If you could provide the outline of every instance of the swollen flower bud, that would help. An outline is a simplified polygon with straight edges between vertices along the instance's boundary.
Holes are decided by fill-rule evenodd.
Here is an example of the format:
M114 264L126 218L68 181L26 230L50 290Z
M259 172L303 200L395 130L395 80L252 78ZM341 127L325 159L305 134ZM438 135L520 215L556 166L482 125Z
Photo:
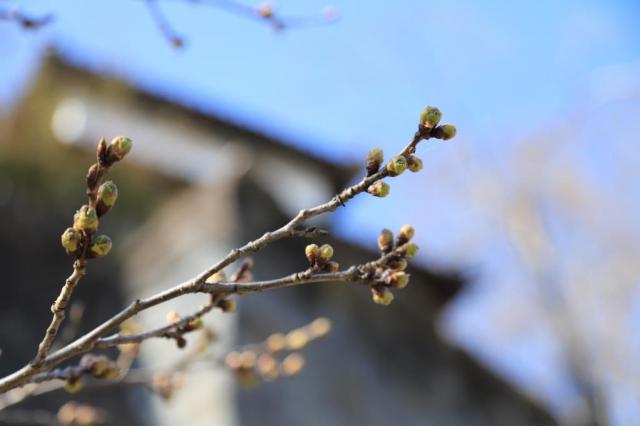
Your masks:
M75 253L78 249L82 239L82 235L79 231L73 228L67 228L61 236L61 243L67 252L67 253L71 254Z
M305 251L305 255L311 265L314 265L317 261L320 256L320 250L318 245L316 244L310 244L306 246Z
M367 190L370 194L374 195L374 196L382 198L387 196L388 195L390 190L390 186L385 182L383 181L377 181L377 182L369 186Z
M423 168L423 163L421 159L413 155L408 157L407 161L408 167L410 171L415 173L419 171Z
M390 252L393 247L393 233L387 229L383 229L380 234L378 238L378 246L381 252L386 253Z
M92 243L89 249L92 257L100 257L104 256L109 253L112 247L112 241L108 236L104 235L100 235L95 238Z
M400 155L393 158L387 165L387 170L391 176L395 176L399 175L404 172L407 168L407 160L404 156Z
M420 115L420 125L428 129L432 129L440 122L442 115L439 109L435 107L427 106Z
M405 288L408 284L410 275L402 271L400 271L392 274L388 277L386 281L391 287L400 289Z
M392 267L392 269L399 271L403 271L407 268L408 264L408 262L404 259L397 259L399 260L395 261Z
M414 258L417 253L419 249L419 247L414 243L408 243L403 246L403 248L399 254L403 256L403 257L407 259L411 259Z
M456 136L457 131L455 126L450 124L446 124L436 128L432 131L431 136L438 139L447 140L451 139Z
M366 162L366 166L367 176L370 176L376 173L379 169L381 165L384 160L383 150L379 148L375 148L370 150L367 156Z
M227 313L231 313L236 312L237 308L237 302L233 299L224 299L219 302L218 301L218 306L223 312Z
M98 189L97 196L97 205L96 210L99 216L104 215L107 211L111 209L115 203L117 199L118 195L118 189L116 185L113 181L107 181L102 184Z
M384 305L386 306L391 304L394 299L393 293L387 288L381 289L372 289L372 299L374 303Z
M406 224L402 226L398 235L398 246L399 246L409 241L414 237L415 233L415 231L412 225Z
M83 384L81 379L79 378L72 378L65 381L64 386L63 386L65 391L71 394L77 393L79 391L83 388Z
M329 261L324 265L323 270L325 272L334 273L332 272L337 272L339 269L339 263L334 261Z
M119 376L119 370L114 362L106 358L99 358L94 361L90 368L90 374L94 377L103 379L112 380Z
M334 253L334 250L332 246L328 244L324 244L319 248L320 259L323 263L329 261L332 257Z
M97 229L99 221L97 213L95 209L87 205L83 205L74 215L74 228L81 231L89 232L93 232Z
M113 139L108 147L108 156L110 161L113 162L122 160L130 151L132 147L132 139L122 136L118 136Z

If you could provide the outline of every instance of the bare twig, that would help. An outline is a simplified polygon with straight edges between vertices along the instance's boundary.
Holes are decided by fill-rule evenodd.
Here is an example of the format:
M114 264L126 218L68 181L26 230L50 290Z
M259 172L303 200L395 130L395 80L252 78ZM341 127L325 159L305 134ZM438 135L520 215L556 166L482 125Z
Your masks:
M35 366L39 365L45 358L58 332L60 325L65 317L65 310L75 288L78 284L85 273L86 262L82 259L78 259L74 264L72 273L66 281L58 297L51 307L53 317L51 322L47 329L44 337L39 346L38 351L32 363Z

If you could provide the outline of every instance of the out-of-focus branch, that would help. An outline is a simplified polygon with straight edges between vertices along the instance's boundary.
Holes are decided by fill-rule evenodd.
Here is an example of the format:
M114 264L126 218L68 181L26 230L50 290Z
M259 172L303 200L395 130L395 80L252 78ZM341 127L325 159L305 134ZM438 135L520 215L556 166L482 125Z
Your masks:
M28 30L36 30L47 25L53 21L53 15L49 14L39 17L29 16L23 13L18 9L0 9L0 21L9 21L14 22L21 27Z

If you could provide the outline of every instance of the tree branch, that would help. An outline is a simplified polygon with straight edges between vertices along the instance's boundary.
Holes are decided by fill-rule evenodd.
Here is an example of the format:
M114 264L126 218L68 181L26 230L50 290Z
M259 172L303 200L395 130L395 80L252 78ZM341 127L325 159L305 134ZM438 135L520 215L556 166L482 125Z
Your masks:
M138 313L152 307L186 294L197 293L209 293L213 295L245 294L302 284L342 281L366 281L371 268L378 266L388 257L399 254L392 251L377 261L351 268L341 272L319 273L315 274L308 271L273 280L248 283L206 283L207 279L241 258L262 249L268 245L283 238L315 235L321 231L315 228L301 229L302 225L309 219L337 209L359 194L368 190L371 185L392 174L387 166L381 169L364 177L358 182L342 191L329 201L309 209L300 210L296 216L283 226L231 251L221 260L205 271L185 282L145 299L138 299L127 307L86 334L46 357L36 364L30 364L0 380L0 394L23 385L39 373L50 369L75 356L89 351L97 347L106 347L118 344L142 341L147 338L161 336L177 324L161 327L136 336L121 336L117 335L105 337L107 333ZM406 157L414 153L419 142L431 137L432 128L424 127L421 123L411 142L399 154ZM203 315L211 309L208 305L194 315Z

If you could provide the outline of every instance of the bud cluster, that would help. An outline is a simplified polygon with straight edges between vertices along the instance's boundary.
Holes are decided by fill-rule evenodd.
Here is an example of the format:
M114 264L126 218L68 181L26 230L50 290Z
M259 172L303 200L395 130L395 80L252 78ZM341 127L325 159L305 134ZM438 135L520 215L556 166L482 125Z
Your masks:
M305 255L311 267L314 272L337 272L339 269L339 264L336 262L331 260L335 251L331 245L327 244L320 246L316 244L310 244L305 247Z
M117 380L120 376L120 370L115 362L104 356L91 354L85 354L81 359L77 367L69 368L70 372L64 383L64 389L69 393L75 393L82 389L83 385L82 378L85 374L98 379L111 380Z
M403 225L394 241L393 232L387 229L383 229L380 234L378 240L378 246L382 256L370 273L369 280L371 284L372 298L375 304L388 305L393 301L394 296L390 289L402 289L408 286L410 275L405 272L407 265L407 259L411 259L416 255L418 248L417 244L410 242L416 233L412 225Z
M113 243L107 235L94 236L99 226L100 218L110 210L115 204L118 196L118 189L114 182L110 181L102 182L102 180L112 165L116 162L122 160L131 149L132 143L130 139L122 136L113 139L108 146L104 139L100 140L97 150L97 162L88 169L86 180L88 200L88 204L83 205L73 216L73 226L66 229L61 236L61 244L67 253L78 258L90 259L105 256L111 249Z
M435 107L427 106L420 115L419 132L426 137L431 137L443 140L449 140L456 136L456 127L450 124L438 125L442 117L442 114L439 109Z
M298 352L312 341L325 336L330 332L331 324L327 318L318 318L309 324L286 333L274 333L258 345L251 345L257 347L251 350L237 351L230 352L225 359L225 363L235 375L240 384L248 389L258 384L259 380L270 382L282 377L290 377L299 374L303 369L305 362L304 356Z

